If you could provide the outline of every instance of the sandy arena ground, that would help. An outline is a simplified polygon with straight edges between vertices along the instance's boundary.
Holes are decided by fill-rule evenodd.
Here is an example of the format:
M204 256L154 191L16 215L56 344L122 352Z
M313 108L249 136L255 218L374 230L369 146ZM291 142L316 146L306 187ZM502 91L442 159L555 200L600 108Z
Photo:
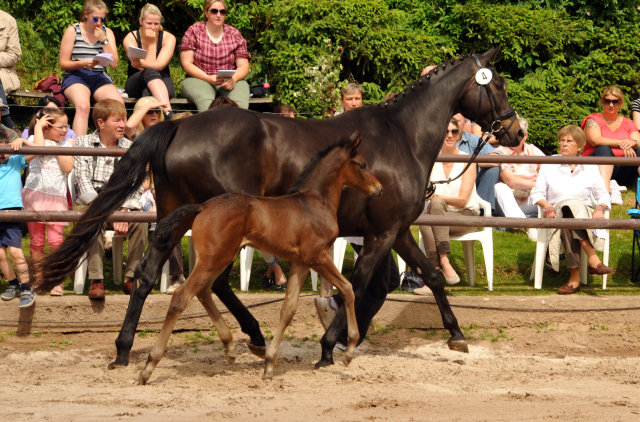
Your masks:
M102 421L107 420L165 421L236 420L318 421L331 420L360 421L535 421L539 420L594 421L640 421L640 324L627 322L611 323L544 323L500 329L468 325L464 327L470 343L470 354L455 353L446 348L444 330L375 325L349 367L345 367L338 351L334 367L313 370L320 353L318 341L324 330L311 313L299 316L287 330L272 381L262 381L263 362L248 352L246 336L235 329L239 357L234 365L226 364L218 337L205 330L174 332L164 357L146 386L137 386L137 376L157 335L153 329L138 333L128 368L108 371L107 364L114 359L116 332L40 333L21 335L8 331L0 332L0 395L3 405L2 420ZM263 332L268 338L276 324L263 323Z

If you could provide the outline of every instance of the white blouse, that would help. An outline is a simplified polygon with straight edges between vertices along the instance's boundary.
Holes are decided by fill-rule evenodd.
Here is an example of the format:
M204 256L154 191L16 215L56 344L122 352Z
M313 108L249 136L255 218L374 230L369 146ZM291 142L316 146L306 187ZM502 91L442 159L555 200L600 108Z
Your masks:
M29 171L24 188L52 195L66 197L67 193L67 175L60 167L56 155L47 155L45 156L39 156L33 159L29 164ZM71 145L65 141L58 142L45 140L45 146L50 146L71 147ZM33 136L30 136L28 140L33 142Z
M610 196L605 187L604 182L598 170L597 165L577 165L572 173L569 164L543 164L540 169L535 185L531 192L531 201L536 204L540 199L544 199L553 205L565 199L577 199L594 208L599 204L603 204L610 208L611 204ZM592 202L592 194L594 198L596 203ZM553 156L561 156L557 154Z
M463 177L461 177L456 180L448 184L437 184L436 187L435 193L440 196L449 196L456 197L460 195L461 188ZM430 178L431 181L436 181L445 180L449 177L445 177L443 163L439 162L435 162L433 167ZM468 201L463 209L479 212L479 205L477 197L476 187L474 181L472 190ZM467 163L454 163L453 167L449 175L454 177L461 173ZM448 211L460 211L461 209L447 204ZM470 155L463 152L459 152L460 155Z

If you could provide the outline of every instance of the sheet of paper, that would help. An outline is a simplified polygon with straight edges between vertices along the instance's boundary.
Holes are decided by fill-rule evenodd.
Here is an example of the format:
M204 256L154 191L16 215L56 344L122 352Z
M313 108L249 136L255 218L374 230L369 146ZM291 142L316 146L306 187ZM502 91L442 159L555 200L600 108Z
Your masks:
M218 70L217 75L216 77L219 79L224 79L231 78L236 72L236 70Z
M145 59L148 51L134 46L129 46L128 51L128 57L132 58L141 59Z
M94 57L94 61L97 61L99 66L107 67L112 61L113 63L112 54L106 53L105 53L100 53Z
M594 229L594 235L599 238L604 239L606 240L609 236L609 232L605 229Z

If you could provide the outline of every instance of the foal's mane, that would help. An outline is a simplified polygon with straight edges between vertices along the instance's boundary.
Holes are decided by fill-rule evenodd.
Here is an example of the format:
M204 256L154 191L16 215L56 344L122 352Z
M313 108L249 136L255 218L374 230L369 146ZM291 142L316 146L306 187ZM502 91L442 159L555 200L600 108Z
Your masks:
M293 185L289 190L287 194L297 193L303 186L311 174L317 166L329 153L335 149L343 147L347 145L352 141L346 137L341 139L322 150L318 151L316 154L304 168Z

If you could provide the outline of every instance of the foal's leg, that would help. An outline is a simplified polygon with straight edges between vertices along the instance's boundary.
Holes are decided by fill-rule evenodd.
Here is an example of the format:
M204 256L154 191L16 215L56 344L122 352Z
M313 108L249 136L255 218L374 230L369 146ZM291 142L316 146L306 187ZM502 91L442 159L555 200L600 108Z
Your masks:
M265 370L263 375L263 379L273 379L273 368L284 332L291 321L296 311L300 292L305 281L309 271L309 267L299 263L290 261L290 266L289 279L285 297L281 310L280 320L272 341L267 351L265 361Z
M173 293L168 311L162 328L156 342L153 347L148 357L145 368L139 374L138 383L143 386L150 377L154 369L162 357L173 329L179 317L184 311L194 296L205 288L212 275L216 277L221 273L224 268L214 269L198 260L193 272L185 282Z
M331 257L327 251L320 264L313 268L320 274L322 278L328 281L337 288L343 301L347 319L348 344L344 356L344 363L347 367L354 356L356 344L359 338L359 332L355 312L355 295L351 285L338 270L335 266ZM316 368L324 366L321 361L316 364Z
M210 317L214 325L217 330L221 340L226 348L225 357L229 364L233 364L237 356L232 334L228 326L222 317L212 298L209 285L208 285L196 295Z
M456 318L452 311L444 290L444 285L438 273L422 251L419 248L408 229L398 235L394 247L396 251L410 267L416 269L425 283L432 291L439 308L443 322L444 327L450 331L451 337L448 341L448 345L450 349L466 353L468 353L468 347L467 342L459 326Z

